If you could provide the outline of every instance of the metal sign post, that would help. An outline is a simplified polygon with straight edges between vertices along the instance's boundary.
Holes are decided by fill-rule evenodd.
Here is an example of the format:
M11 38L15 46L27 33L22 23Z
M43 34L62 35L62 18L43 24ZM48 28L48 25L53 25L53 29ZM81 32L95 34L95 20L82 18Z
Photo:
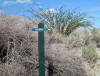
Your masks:
M44 28L44 24L40 23L38 24L38 28L32 28L32 31L38 31L38 45L39 59L39 76L45 76L45 53L44 40L44 31L50 31L52 29L48 28Z

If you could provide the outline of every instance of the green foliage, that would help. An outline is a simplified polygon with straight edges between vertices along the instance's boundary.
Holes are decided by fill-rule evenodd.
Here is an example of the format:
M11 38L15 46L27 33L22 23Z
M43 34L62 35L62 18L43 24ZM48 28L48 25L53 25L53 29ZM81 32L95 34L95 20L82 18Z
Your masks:
M96 63L97 55L96 51L96 47L92 45L87 45L89 46L84 46L82 49L82 56L87 62L91 64Z
M73 31L80 27L82 27L91 26L91 22L88 20L87 15L86 13L82 13L77 11L76 9L72 10L68 9L69 10L65 10L61 7L60 9L50 9L44 10L41 8L38 9L41 10L37 12L33 9L31 9L32 18L33 16L35 20L36 18L36 20L44 22L47 26L48 27L49 27L55 30L61 34L66 35L64 36L69 36Z

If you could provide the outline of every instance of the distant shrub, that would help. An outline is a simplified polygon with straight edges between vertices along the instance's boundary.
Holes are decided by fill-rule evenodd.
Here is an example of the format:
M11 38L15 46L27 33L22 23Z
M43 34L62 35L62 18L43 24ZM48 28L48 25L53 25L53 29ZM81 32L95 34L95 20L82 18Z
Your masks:
M100 29L94 28L91 30L92 38L92 42L93 40L96 44L98 48L99 47L100 49Z
M96 28L92 28L94 29L91 29L92 39L95 40L97 39L97 35L96 37L97 33L97 29Z
M88 63L92 64L96 63L97 55L96 51L96 47L92 45L87 45L89 46L84 46L82 49L82 56Z
M86 45L86 46L90 44L91 42L91 36L88 30L89 29L85 29L84 34L84 45Z

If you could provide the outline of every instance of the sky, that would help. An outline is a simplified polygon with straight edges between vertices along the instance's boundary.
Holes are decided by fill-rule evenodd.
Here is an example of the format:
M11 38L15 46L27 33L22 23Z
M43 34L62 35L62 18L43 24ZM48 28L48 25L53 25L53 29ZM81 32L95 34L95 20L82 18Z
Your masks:
M79 11L83 12L87 12L89 16L93 16L95 18L91 19L91 20L94 26L99 27L100 29L100 0L0 0L0 12L3 12L9 15L17 15L21 16L25 15L28 16L28 13L26 13L28 9L29 10L32 6L32 8L35 8L35 4L34 6L33 2L36 2L41 5L42 8L44 9L51 8L49 9L60 8L62 5L67 11L68 7L70 9L78 8L79 10Z

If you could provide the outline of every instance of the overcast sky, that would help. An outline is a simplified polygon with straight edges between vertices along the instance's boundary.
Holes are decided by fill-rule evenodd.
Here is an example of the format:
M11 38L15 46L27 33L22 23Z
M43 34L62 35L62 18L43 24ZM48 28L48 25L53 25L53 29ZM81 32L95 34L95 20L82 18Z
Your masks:
M64 8L65 9L71 8L69 9L79 8L80 11L85 12L89 12L87 13L91 16L92 16L96 17L92 20L94 26L99 27L100 27L100 0L0 0L0 12L2 12L6 13L10 15L23 15L23 13L31 7L35 8L33 7L35 6L31 3L35 1L39 3L42 7L42 8L46 9L49 8L51 9L56 8L60 8L62 5Z

